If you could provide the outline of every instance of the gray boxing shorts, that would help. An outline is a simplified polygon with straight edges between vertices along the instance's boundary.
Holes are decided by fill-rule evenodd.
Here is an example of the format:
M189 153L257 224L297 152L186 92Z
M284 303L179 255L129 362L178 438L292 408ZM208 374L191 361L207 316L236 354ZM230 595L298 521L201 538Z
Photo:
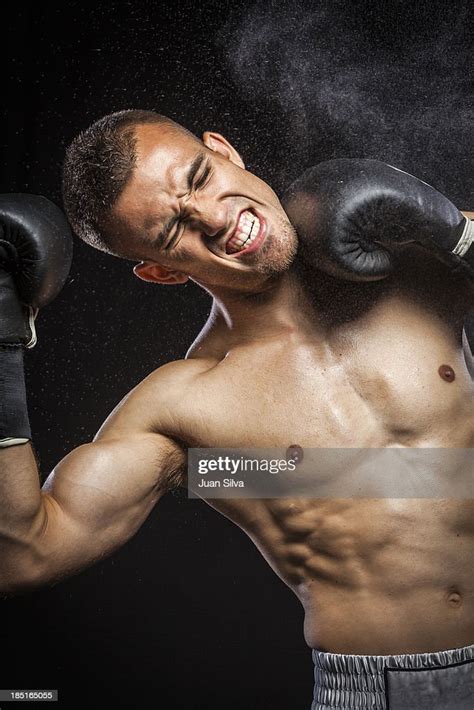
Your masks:
M366 708L373 710L474 710L474 644L463 648L429 653L386 656L371 656L324 653L316 650L312 651L315 668L315 681L314 696L311 710L355 710Z

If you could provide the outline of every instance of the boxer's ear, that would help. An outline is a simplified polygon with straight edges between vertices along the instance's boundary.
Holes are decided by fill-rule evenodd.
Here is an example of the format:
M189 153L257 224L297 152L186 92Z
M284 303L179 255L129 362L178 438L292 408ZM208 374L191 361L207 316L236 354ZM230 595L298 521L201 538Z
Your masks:
M185 274L179 271L171 270L156 263L157 262L144 261L134 266L133 271L136 276L142 280L146 281L170 285L178 284L182 284L188 281L189 277Z
M207 148L222 155L224 157L240 167L245 168L244 162L239 154L231 144L221 134L213 132L207 131L203 133L202 139Z

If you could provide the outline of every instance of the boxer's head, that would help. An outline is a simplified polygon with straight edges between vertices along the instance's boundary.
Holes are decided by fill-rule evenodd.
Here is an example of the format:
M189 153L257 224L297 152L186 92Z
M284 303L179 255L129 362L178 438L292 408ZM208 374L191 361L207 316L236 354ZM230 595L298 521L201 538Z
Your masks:
M76 233L89 244L113 254L142 262L133 269L144 280L170 284L183 282L191 278L211 291L215 288L229 288L246 291L255 289L273 275L286 271L296 251L296 235L275 193L265 182L246 170L240 156L221 134L206 132L202 141L174 122L151 112L128 111L108 116L97 122L77 138L69 148L65 163L63 185L65 207Z

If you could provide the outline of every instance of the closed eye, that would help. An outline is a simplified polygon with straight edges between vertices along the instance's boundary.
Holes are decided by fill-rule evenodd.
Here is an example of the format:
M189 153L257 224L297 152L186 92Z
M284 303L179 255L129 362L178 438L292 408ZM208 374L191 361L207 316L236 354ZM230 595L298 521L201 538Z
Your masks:
M182 229L185 218L184 216L180 216L180 218L176 221L174 234L168 242L163 248L164 251L169 251L177 242L182 235L184 229ZM192 184L192 188L194 191L202 188L207 183L212 171L209 160L199 176Z
M163 247L163 251L169 251L176 243L183 232L183 222L184 218L179 218L176 223L176 227L173 235L166 245Z
M209 163L207 163L207 164L200 176L196 180L193 185L193 190L197 190L203 187L206 183L210 175L211 171L211 169Z

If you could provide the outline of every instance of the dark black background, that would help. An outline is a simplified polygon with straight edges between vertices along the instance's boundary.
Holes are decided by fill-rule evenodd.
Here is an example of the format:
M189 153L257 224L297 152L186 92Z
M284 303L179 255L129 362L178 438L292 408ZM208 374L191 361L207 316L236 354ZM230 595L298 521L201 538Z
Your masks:
M60 203L60 169L65 146L80 129L107 112L132 107L159 110L198 133L208 129L222 131L239 149L250 168L279 190L311 163L334 157L374 157L412 172L445 192L460 208L474 209L471 147L473 118L469 2L341 1L301 2L167 2L59 3L11 3L2 29L4 94L0 136L2 153L1 191L39 192ZM112 558L53 588L2 602L0 623L3 663L0 680L2 688L60 688L60 708L128 707L133 708L307 708L312 688L311 659L302 637L302 612L296 599L273 574L241 531L201 503L170 494L161 502L135 538ZM151 370L183 355L209 312L209 298L191 283L177 289L145 285L131 275L131 264L94 251L76 240L74 265L64 292L38 318L39 344L26 360L31 422L43 477L69 449L89 440L116 403Z

